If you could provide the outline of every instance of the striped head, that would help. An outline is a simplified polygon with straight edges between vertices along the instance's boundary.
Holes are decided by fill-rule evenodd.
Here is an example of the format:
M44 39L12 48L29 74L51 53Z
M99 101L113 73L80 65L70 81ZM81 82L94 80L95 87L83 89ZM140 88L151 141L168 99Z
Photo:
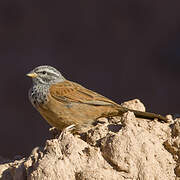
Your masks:
M31 77L33 81L33 84L36 85L40 84L45 85L49 85L59 82L63 82L65 79L60 72L53 67L46 65L42 65L44 66L39 66L37 67L27 74L27 76Z

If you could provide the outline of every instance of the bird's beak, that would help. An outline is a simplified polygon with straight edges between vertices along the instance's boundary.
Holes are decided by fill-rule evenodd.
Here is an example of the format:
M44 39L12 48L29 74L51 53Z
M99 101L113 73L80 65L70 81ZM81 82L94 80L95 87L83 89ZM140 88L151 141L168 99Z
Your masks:
M28 77L35 78L38 76L37 74L33 72L34 73L30 73L26 74Z

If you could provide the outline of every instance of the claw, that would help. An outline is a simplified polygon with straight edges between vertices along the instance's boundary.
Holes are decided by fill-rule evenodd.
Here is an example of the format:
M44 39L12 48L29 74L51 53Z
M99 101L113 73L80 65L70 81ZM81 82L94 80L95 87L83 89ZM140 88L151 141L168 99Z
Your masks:
M62 140L65 135L73 129L74 129L75 125L76 124L71 124L73 125L70 125L63 129L59 137L60 140Z

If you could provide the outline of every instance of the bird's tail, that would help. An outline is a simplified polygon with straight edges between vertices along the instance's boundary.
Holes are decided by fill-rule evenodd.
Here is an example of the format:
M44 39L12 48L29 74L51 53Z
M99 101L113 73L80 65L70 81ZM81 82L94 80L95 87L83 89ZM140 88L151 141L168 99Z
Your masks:
M120 106L118 108L119 113L121 114L129 111L134 113L136 117L141 118L150 119L154 119L156 118L161 121L166 122L167 122L167 118L159 114L152 113L150 112L146 112L134 110L130 109Z

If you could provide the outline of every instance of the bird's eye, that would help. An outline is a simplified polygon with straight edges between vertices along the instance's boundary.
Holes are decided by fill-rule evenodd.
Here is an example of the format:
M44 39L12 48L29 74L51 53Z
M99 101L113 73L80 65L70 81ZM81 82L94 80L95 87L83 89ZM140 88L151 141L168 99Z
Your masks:
M44 71L41 73L45 75L46 73L46 71Z

